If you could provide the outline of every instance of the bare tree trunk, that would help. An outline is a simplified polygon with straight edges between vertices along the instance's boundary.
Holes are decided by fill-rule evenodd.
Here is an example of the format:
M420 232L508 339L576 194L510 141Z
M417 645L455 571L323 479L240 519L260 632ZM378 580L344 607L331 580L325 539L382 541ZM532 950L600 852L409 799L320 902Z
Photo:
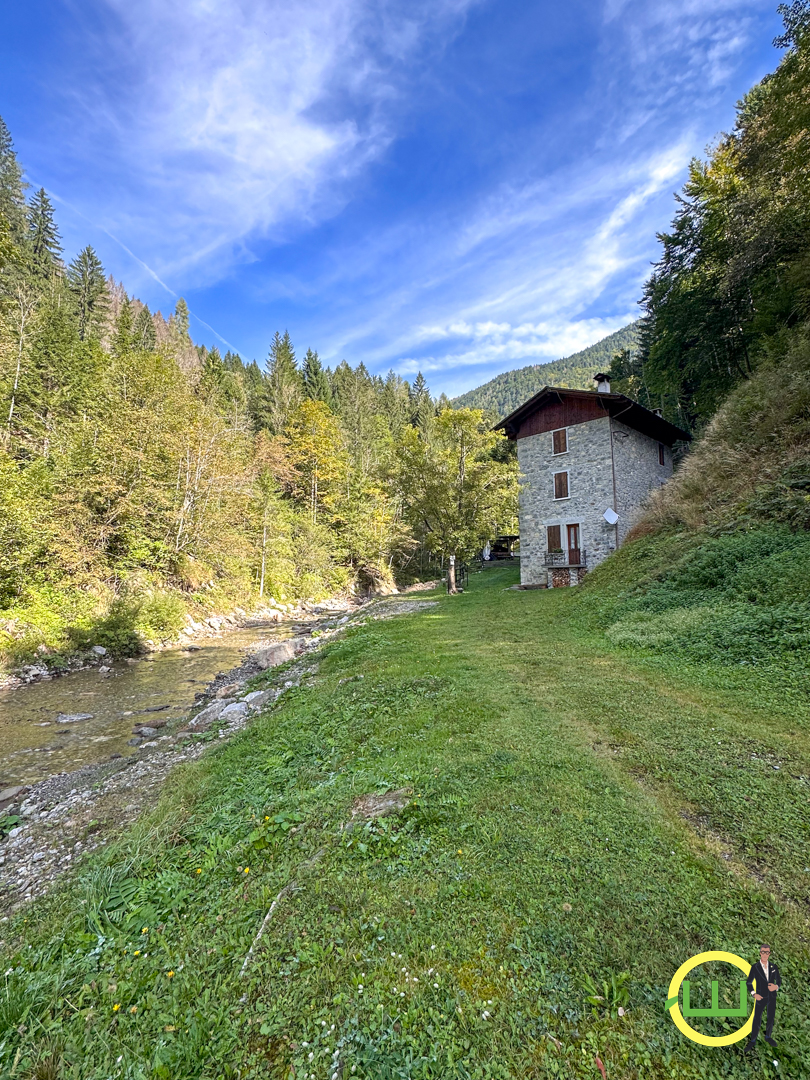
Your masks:
M458 591L456 584L455 567L455 555L451 555L449 558L448 569L448 593L452 594L456 594Z
M263 522L262 554L261 567L260 592L260 599L264 598L263 597L265 581L266 557L267 534L266 517L266 511Z

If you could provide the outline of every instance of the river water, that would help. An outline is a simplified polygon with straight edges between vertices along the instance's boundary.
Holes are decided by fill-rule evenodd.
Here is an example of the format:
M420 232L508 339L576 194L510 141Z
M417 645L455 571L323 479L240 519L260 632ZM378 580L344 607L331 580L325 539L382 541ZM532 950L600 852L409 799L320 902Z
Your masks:
M296 632L292 624L263 623L224 633L217 638L201 640L196 651L178 647L135 660L112 663L109 675L92 668L15 689L0 690L0 788L35 783L50 776L107 760L113 754L127 755L136 751L129 743L135 725L148 724L150 717L173 720L191 708L197 695L219 674L239 666L249 646L260 640L283 639ZM58 721L58 715L90 714L88 719L67 723Z

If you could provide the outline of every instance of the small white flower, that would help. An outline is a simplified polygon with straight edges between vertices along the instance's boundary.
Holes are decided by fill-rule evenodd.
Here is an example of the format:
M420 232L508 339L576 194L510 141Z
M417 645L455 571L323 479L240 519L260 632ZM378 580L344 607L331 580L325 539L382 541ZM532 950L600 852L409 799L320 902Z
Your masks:
M400 997L404 997L405 996L404 992L400 992Z
M487 1002L488 1005L492 1005L493 1004L493 1000L492 999L488 999Z
M358 992L359 995L362 995L363 993L364 992L362 987L359 987Z
M439 988L439 984L435 982L434 981L433 987L435 988Z
M486 1010L482 1013L482 1020L486 1020L490 1017L490 1013Z
M310 1052L308 1056L308 1060L311 1062L313 1060L314 1056L314 1052Z
M356 1064L353 1064L351 1068L351 1073L354 1073L356 1070Z
M416 983L419 981L417 977L414 977L412 981Z
M322 1026L326 1026L326 1022L322 1020L321 1023Z
M402 967L400 971L404 973L408 971L407 970L405 967Z
M397 957L396 956L395 952L391 952L391 957L393 958Z
M401 961L402 957L402 953L399 953L399 958Z
M309 1045L308 1041L303 1041L301 1045L303 1046L301 1047L306 1047Z
M333 1023L330 1028L330 1031L333 1031L335 1029L335 1025Z
M430 945L431 949L435 949L437 947L434 945Z

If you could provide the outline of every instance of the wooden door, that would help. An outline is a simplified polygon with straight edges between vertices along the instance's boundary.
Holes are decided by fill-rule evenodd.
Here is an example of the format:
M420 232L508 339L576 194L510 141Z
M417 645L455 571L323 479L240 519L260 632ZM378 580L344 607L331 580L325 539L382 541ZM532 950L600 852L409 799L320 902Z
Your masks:
M580 530L578 524L570 524L566 526L567 532L568 554L568 559L569 565L578 565L580 562Z

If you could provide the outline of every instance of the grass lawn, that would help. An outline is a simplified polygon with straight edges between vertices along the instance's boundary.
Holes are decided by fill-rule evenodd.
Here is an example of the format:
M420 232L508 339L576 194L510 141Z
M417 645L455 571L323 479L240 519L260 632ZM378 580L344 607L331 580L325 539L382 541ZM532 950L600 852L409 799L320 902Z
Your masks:
M516 575L510 567L471 576L470 590L419 614L371 622L325 648L318 671L242 734L176 774L157 811L80 872L79 879L6 925L0 999L0 1076L231 1078L600 1078L597 1054L609 1079L810 1076L807 920L810 885L808 700L788 686L777 693L761 670L719 671L622 652L583 617L588 595L575 590L507 592ZM705 949L727 950L753 960L760 940L768 940L785 979L777 1013L778 1054L698 1047L681 1036L663 1010L670 978L683 961ZM394 789L409 793L402 812L345 829L358 797ZM245 971L242 964L273 899L294 881L279 900ZM720 974L721 998L731 1005L736 990L727 970ZM703 1020L707 1034L733 1030L737 1021ZM691 1000L710 991L695 972Z

